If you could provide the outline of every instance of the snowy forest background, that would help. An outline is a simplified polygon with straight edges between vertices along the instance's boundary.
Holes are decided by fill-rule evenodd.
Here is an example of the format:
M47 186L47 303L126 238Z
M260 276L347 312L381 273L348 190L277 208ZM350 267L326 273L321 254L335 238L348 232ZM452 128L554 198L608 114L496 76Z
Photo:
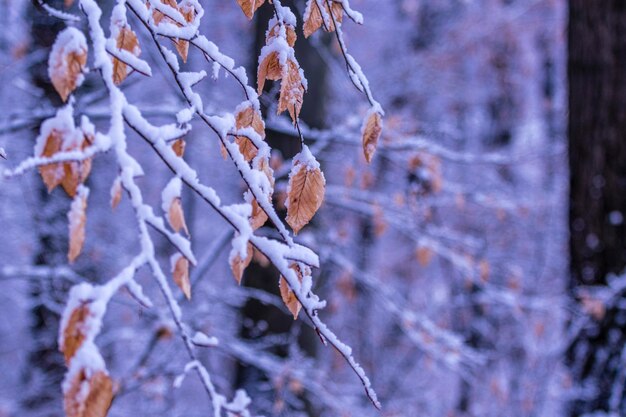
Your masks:
M279 273L256 251L239 287L228 264L234 229L186 187L180 195L197 265L189 270L193 294L188 302L170 278L169 282L190 333L199 331L219 341L194 350L219 393L241 405L244 389L251 402L241 415L290 416L507 416L626 415L623 300L626 280L612 275L621 271L626 254L623 237L612 246L619 260L609 265L576 264L570 239L571 185L576 174L588 176L601 195L606 189L601 176L568 160L568 109L574 100L568 90L568 4L565 0L350 0L350 6L364 15L363 26L344 20L343 36L385 112L383 133L371 164L366 163L361 146L361 126L370 105L352 84L334 34L321 31L305 40L300 27L306 1L282 1L298 18L296 54L309 84L300 116L303 135L327 178L324 202L313 221L294 238L319 254L320 267L313 270L313 290L328 302L319 315L351 349L378 394L383 410L374 408L353 370L333 348L324 346L303 313L295 322L278 292ZM0 181L0 416L64 416L62 384L66 367L58 346L59 324L72 286L82 281L103 285L131 263L139 245L136 217L126 194L112 211L110 189L118 174L112 151L95 156L90 176L85 247L76 262L68 266L68 212L72 201L60 188L48 193L36 168ZM134 277L155 305L146 309L124 288L111 298L96 342L112 380L114 397L108 416L211 416L215 407L196 374L184 370L190 359L149 269L143 268ZM31 155L42 123L63 106L47 75L48 54L57 34L68 25L90 34L77 3L66 9L60 0L47 3L82 18L78 23L49 16L40 1L0 0L0 145L7 154L0 167L9 171ZM205 12L198 29L247 72L250 84L256 90L257 61L273 10L266 2L249 21L235 0L201 0ZM141 56L152 67L152 78L133 72L119 87L155 126L176 122L176 113L187 105L150 36L129 11L128 22L137 32ZM196 119L186 137L185 159L227 204L242 203L246 188L233 163L223 158L217 137ZM604 21L608 29L591 48L619 58L599 60L614 67L612 89L626 90L626 12L620 0L572 1L569 13L588 7L580 31ZM274 204L283 217L290 160L299 150L299 139L287 114L276 116L277 81L260 97L275 178ZM128 132L128 148L146 174L136 179L145 200L161 214L161 192L173 175L145 142ZM240 86L222 71L195 86L209 115L232 112L242 100ZM87 115L97 129L108 127L110 111L106 89L93 68L76 94L75 115ZM612 123L618 141L624 130L624 94L606 109L606 126ZM168 240L152 232L157 258L168 273L174 249ZM620 197L605 208L607 222L624 235ZM612 170L624 172L624 150L618 145L591 164L616 158ZM206 59L190 50L185 71L214 70ZM606 249L603 234L585 233L585 249L599 254ZM116 2L99 2L104 14L101 25L109 35L109 15ZM268 223L255 233L272 237L277 233ZM598 153L582 142L580 155ZM598 46L614 32L611 48ZM596 95L580 98L594 108ZM623 195L623 181L610 191ZM603 73L601 66L589 66L591 72Z

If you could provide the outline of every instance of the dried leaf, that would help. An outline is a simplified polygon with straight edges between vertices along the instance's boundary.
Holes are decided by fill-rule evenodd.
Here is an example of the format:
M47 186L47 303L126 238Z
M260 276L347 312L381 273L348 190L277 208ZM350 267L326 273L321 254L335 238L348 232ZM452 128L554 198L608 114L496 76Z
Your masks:
M287 216L286 221L292 228L296 234L311 220L321 205L324 197L325 187L325 180L323 174L319 168L313 168L300 164L296 164L292 169L289 180L287 200Z
M376 149L377 143L382 132L382 120L381 115L377 112L370 112L370 113L362 129L362 138L364 155L368 163L371 162L374 153Z
M266 79L267 80L280 80L282 77L282 70L280 65L278 52L274 51L266 55L263 60L259 64L258 71L258 95L262 94Z
M195 8L191 4L185 3L186 4L181 4L178 8L179 11L183 16L186 22L189 23L193 21L195 16ZM176 39L174 41L176 49L179 54L186 64L188 55L189 43L187 40ZM180 27L182 25L178 24L176 25Z
M123 26L118 32L116 40L116 45L118 49L127 51L137 56L140 54L140 50L137 37L134 31L131 30L129 26ZM126 63L114 57L113 58L113 80L116 85L118 85L128 76L128 67Z
M286 40L290 47L294 47L297 37L294 27L288 24L285 24ZM280 33L280 29L282 25L279 23L277 23L268 31L266 39L266 44L268 44L274 39L278 37Z
M266 0L237 0L238 3L247 18L251 20L255 12L265 1Z
M325 0L321 0L323 1L325 11L329 19L328 24L325 23L316 0L308 0L305 10L303 29L305 37L307 38L321 27L324 26L325 30L330 32L335 31L335 25L334 21L338 22L342 22L343 16L343 9L341 4L336 2L332 2L331 9L333 18L331 18L328 7Z
M287 282L283 276L281 276L279 282L279 286L281 297L283 301L287 307L294 317L296 320L301 309L301 305L298 301L295 295L291 290ZM302 283L303 277L302 272L298 264L293 263L288 267L295 271L297 276L300 283Z
M63 188L69 196L73 198L75 196L78 186L86 180L91 170L92 162L92 158L89 158L82 161L76 162L68 162L63 164L64 175L61 184ZM82 138L82 142L80 146L81 150L84 149L92 143L93 139L83 134ZM70 151L76 148L69 147L64 151Z
M421 246L417 248L416 252L416 256L419 263L422 267L424 267L428 266L431 261L433 254L432 250L428 247L424 246Z
M157 27L164 18L167 22L173 23L175 23L176 22L172 19L168 17L158 10L154 8L153 13L153 18L154 22ZM176 1L177 0L161 0L162 3L168 5L173 8L177 10L178 10L178 5Z
M46 185L48 192L50 192L63 181L64 172L63 163L55 163L42 166L39 167L39 171L43 181ZM42 154L39 156L46 157L50 157L60 151L62 144L62 133L55 129L53 129L48 136L46 140Z
M260 112L252 107L252 105L248 105L236 113L236 128L241 129L251 127L263 138L265 138L265 125L262 119ZM258 150L251 140L244 136L237 136L235 140L245 160L249 162L256 157Z
M189 261L182 255L178 254L173 264L173 268L172 272L174 281L181 290L185 296L189 300L191 297L191 286L189 278Z
M69 225L69 244L68 259L70 263L74 262L80 253L84 244L85 238L86 211L87 203L88 189L83 186L81 186L71 205L68 215Z
M175 154L180 157L183 157L185 151L186 145L186 144L185 140L181 138L177 140L172 144L172 148Z
M48 72L54 87L64 102L82 81L83 77L82 73L87 61L87 48L84 37L81 32L74 28L68 28L59 34L54 44L49 57L48 64Z
M92 315L88 304L85 303L73 310L67 325L63 330L63 337L61 341L59 350L64 354L66 364L69 364L71 359L82 344L85 339L84 328L86 322L90 315Z
M251 204L252 206L252 214L250 218L250 223L253 230L257 230L259 228L263 226L268 219L268 217L264 210L261 208L256 199L254 199Z
M299 116L303 101L303 96L305 90L299 66L295 60L289 59L287 62L287 70L282 79L279 102L277 113L279 114L286 110L288 110L294 124Z
M82 369L76 375L68 387L64 392L64 404L65 412L67 417L105 417L110 407L113 396L113 392L112 381L105 371L100 371L93 372L88 370Z
M248 241L246 249L246 256L243 260L238 253L231 257L230 262L231 269L234 277L238 284L240 285L245 269L250 263L252 259L253 253L253 248L252 246Z
M110 192L111 198L111 205L112 209L115 209L119 204L121 200L122 196L122 187L121 180L118 176L118 178L116 178L112 185Z
M178 233L182 228L189 237L189 232L186 225L182 205L181 198L174 198L172 201L168 211L168 219L170 224L174 231Z
M223 160L227 160L229 156L228 153L228 151L222 142L220 142L220 153L223 159Z

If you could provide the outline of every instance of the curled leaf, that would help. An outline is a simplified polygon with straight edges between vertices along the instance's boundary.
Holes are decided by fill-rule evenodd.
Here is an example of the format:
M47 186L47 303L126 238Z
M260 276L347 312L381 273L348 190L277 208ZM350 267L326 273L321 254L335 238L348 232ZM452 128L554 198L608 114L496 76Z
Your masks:
M69 244L68 259L70 263L74 262L82 250L84 244L85 238L86 211L87 205L87 198L89 193L89 189L82 185L78 189L76 195L73 200L68 214L69 226Z
M295 320L298 316L302 306L301 305L293 292L290 288L285 278L281 275L279 282L279 288L282 300L292 314ZM295 271L299 282L302 283L303 278L303 274L300 267L297 263L293 263L288 267ZM311 271L305 271L306 274L309 275Z
M174 231L178 233L181 229L184 230L187 235L190 235L186 225L180 197L176 198L172 199L172 201L168 211L168 220L170 224Z
M241 129L249 127L253 128L255 132L259 134L261 138L265 138L265 125L262 119L260 112L251 105L248 105L238 111L235 116L237 129ZM245 160L249 162L256 157L258 150L251 140L244 136L237 136L235 140Z
M122 196L122 189L121 180L118 176L114 181L111 188L110 192L111 198L111 207L114 209L118 206L121 200Z
M252 245L248 241L246 248L246 254L245 259L241 257L238 251L234 250L231 253L230 260L230 264L231 270L236 281L240 286L245 269L250 263L252 259L253 255L253 249Z
M185 296L189 300L191 297L191 286L189 278L189 261L185 257L180 254L176 254L171 258L173 278L176 284L181 290Z
M382 131L382 118L379 112L374 111L370 111L362 129L362 144L365 157L368 163L370 162L376 149L377 144Z

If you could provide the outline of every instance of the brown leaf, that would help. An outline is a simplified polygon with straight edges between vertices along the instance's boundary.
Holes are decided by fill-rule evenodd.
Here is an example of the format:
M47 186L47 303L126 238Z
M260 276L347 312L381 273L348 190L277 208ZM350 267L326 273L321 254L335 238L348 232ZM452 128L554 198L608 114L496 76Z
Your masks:
M341 4L336 2L332 2L331 9L334 20L331 18L326 0L322 0L323 2L324 8L329 18L328 26L326 25L323 18L316 0L309 0L305 9L303 29L305 37L307 38L321 27L324 26L325 30L330 32L335 31L335 25L334 21L338 22L342 22L343 14L343 9Z
M87 61L87 49L82 47L77 50L66 45L58 45L56 42L50 54L48 65L48 70L53 86L65 103L71 92L75 90ZM72 37L67 37L68 43L73 41ZM64 39L59 37L57 41Z
M182 205L181 198L174 198L172 201L168 211L168 219L170 224L174 231L178 233L182 228L189 237L189 232L186 225Z
M122 196L122 187L121 180L119 177L113 182L110 193L111 197L111 205L112 209L115 209L119 204L121 200Z
M250 263L252 259L253 253L253 248L252 246L248 241L246 249L247 251L245 259L242 259L238 252L233 256L230 261L231 270L236 281L240 286L245 269Z
M172 19L168 17L161 12L155 9L153 11L153 17L154 23L158 26L160 22L164 19L166 19L166 22L174 23L176 22ZM177 10L178 10L178 5L176 1L177 0L161 0L162 3L168 5L173 8Z
M292 169L289 180L287 200L288 205L286 222L293 228L295 235L311 220L321 205L324 197L325 187L325 180L323 174L319 168L311 168L302 164L297 163Z
M288 59L287 64L288 69L282 79L278 109L277 113L279 114L286 110L288 110L294 124L299 116L303 101L303 97L305 89L303 84L299 66L295 60Z
M116 40L116 45L118 49L128 51L136 56L140 55L140 51L137 37L134 31L131 30L129 26L123 26L118 32ZM113 80L116 85L118 85L128 76L128 67L126 63L114 57L113 58Z
M67 325L63 330L63 337L61 341L59 350L64 354L66 364L69 364L71 359L82 344L85 339L84 328L89 316L92 314L89 308L89 304L85 303L73 310Z
M291 290L288 283L282 275L279 281L279 286L281 297L283 301L287 307L294 317L296 320L301 309L301 305L298 301L295 295ZM298 264L294 263L289 266L289 268L295 271L299 281L301 284L303 279L303 275L301 270Z
M297 37L294 27L288 24L285 24L286 40L290 47L294 47ZM277 23L268 31L266 39L266 44L268 44L274 39L278 37L280 33L281 23Z
M222 142L220 142L220 153L223 159L223 160L227 160L229 156L228 151Z
M68 215L69 225L69 242L68 259L70 263L74 262L80 253L84 244L85 238L86 211L87 205L87 198L88 192L79 192L74 198Z
M180 5L178 9L183 16L186 22L193 22L195 15L195 8L190 4L185 3ZM175 39L174 41L176 49L185 63L187 62L189 43L187 40ZM182 26L177 23L177 26Z
M258 95L262 94L266 79L267 80L280 80L282 77L282 70L280 65L278 52L274 51L266 55L259 65L258 70Z
M173 266L173 278L175 283L181 290L185 296L189 300L191 297L191 286L189 278L189 261L183 256L179 254L176 259Z
M82 161L74 162L68 162L63 164L64 175L61 184L63 188L69 196L73 198L75 196L78 186L84 182L90 173L92 164L92 158L89 158ZM94 140L83 134L82 138L82 142L80 146L81 150L89 146ZM70 151L77 148L68 147L65 151Z
M255 12L265 1L266 0L237 0L237 1L245 15L251 20Z
M236 112L236 128L241 129L251 127L263 138L265 138L265 126L261 116L260 112L250 105ZM239 147L239 149L245 160L249 162L256 156L258 152L257 148L250 139L244 136L237 136L235 140Z
M362 134L363 134L362 139L363 149L365 157L368 163L370 162L376 149L377 143L382 132L382 120L381 115L377 112L371 112L363 127Z
M433 254L432 250L428 247L424 246L421 246L417 248L416 252L416 256L419 263L422 267L424 267L428 266L431 261Z
M64 172L63 163L55 163L53 164L44 165L39 167L39 171L43 181L46 185L48 192L50 192L63 181ZM41 157L50 157L60 151L63 142L62 133L55 129L53 129L47 137Z
M68 387L64 392L64 404L65 412L67 417L105 417L108 413L113 396L113 390L112 381L105 371L94 371L83 369L78 372Z
M180 157L183 157L185 151L186 145L186 144L185 140L181 138L177 140L172 144L172 148L175 154Z
M264 173L268 179L270 186L272 190L274 189L275 181L273 174L273 171L268 160L268 158L261 158L259 162L258 160L258 165L254 168Z
M64 0L64 6L67 8L71 7L74 2L74 0Z
M268 217L264 210L261 208L256 199L254 199L251 204L252 206L252 214L250 218L250 223L253 230L257 230L259 228L263 226L268 219Z

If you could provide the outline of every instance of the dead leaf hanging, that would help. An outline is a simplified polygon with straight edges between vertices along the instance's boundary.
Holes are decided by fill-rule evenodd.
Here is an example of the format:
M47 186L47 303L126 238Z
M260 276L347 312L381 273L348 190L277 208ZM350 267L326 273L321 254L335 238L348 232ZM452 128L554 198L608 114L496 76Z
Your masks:
M84 78L83 73L87 60L87 44L84 36L77 28L69 27L59 34L51 50L48 62L48 73L54 87L64 102L66 101L69 96L82 82Z
M368 163L370 163L374 154L380 136L382 132L382 119L381 114L375 111L371 111L368 116L362 128L362 142L364 155Z

